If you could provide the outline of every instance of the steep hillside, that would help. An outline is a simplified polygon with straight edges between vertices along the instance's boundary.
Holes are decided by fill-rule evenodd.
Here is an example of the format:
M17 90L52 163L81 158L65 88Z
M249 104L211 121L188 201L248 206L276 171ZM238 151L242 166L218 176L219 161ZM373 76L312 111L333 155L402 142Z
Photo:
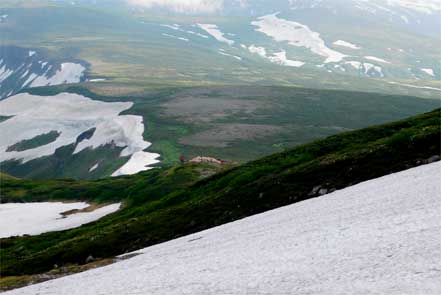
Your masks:
M437 269L441 256L439 249L439 231L441 224L439 216L441 184L439 178L441 171L441 163L433 163L364 182L319 198L284 207L137 251L126 256L131 258L112 265L6 293L8 295L44 295L149 294L153 295L168 294L321 294L325 295L349 292L353 294L419 294L436 295L441 287Z
M1 240L2 245L0 252L2 259L1 272L3 276L11 276L40 273L51 269L55 264L59 266L69 263L85 263L88 257L105 258L124 253L272 209L322 195L360 182L426 163L438 160L440 152L440 109L432 112L402 121L341 134L308 144L224 171L194 183L198 175L208 175L203 170L191 164L167 169L157 169L136 175L102 180L93 182L57 181L2 180L2 201L85 200L100 202L123 200L126 205L124 209L99 221L72 230L29 237L14 237Z

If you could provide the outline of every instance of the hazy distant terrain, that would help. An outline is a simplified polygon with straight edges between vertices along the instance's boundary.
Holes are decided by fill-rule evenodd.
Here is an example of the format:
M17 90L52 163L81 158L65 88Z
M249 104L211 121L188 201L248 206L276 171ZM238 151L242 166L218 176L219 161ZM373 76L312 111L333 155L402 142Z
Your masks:
M187 157L206 155L242 162L326 135L401 118L438 107L441 92L440 71L439 6L437 1L326 1L209 1L205 2L119 1L83 1L7 0L0 3L0 32L2 39L0 46L0 99L16 99L13 95L24 91L46 96L67 92L79 94L93 100L133 103L125 112L142 119L144 142L152 143L147 152L160 155L161 164L175 163L182 154ZM61 132L52 118L46 118L41 133L10 138L13 142L4 142L2 170L20 177L52 177L97 178L113 174L125 164L131 167L125 173L146 169L143 164L133 167L135 157L143 157L142 163L155 163L155 156L140 154L148 145L139 145L136 156L128 163L134 153L122 153L128 140L114 141L114 136L106 135L94 144L80 143L90 134L86 133L61 145L59 139L50 136ZM23 157L12 155L17 145L27 149L41 147L52 142L59 151L23 161ZM2 121L0 131L13 122ZM3 121L13 113L1 113ZM357 92L327 92L332 89ZM35 114L28 118L28 123L36 119ZM79 116L74 125L84 119ZM42 112L49 110L41 105Z

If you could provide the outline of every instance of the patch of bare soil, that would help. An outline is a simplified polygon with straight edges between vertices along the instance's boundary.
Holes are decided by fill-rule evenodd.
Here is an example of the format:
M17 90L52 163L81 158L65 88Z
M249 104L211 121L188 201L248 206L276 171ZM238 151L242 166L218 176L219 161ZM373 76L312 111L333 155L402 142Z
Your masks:
M228 147L232 142L240 140L253 140L266 137L282 131L283 127L273 125L251 124L236 124L220 124L211 129L181 138L179 142L182 144L187 145L205 147Z
M265 103L261 101L245 99L236 99L217 97L197 97L189 96L187 97L179 97L171 101L161 104L164 109L163 116L174 118L189 123L198 123L196 122L207 123L212 122L218 119L222 119L229 115L240 114L251 114L260 108L265 107Z

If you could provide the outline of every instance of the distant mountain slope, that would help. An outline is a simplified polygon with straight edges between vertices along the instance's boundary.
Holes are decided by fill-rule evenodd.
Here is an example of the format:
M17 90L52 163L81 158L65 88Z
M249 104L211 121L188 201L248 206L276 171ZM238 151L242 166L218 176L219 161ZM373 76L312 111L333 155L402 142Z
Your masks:
M276 1L246 1L241 4L237 1L225 1L223 9L210 15L169 12L160 9L128 6L114 1L95 3L91 1L78 2L60 1L23 8L18 4L0 6L0 15L7 15L0 28L5 44L35 48L44 48L88 62L91 77L107 77L109 83L124 83L126 88L148 84L170 84L184 86L223 84L284 85L294 85L312 88L327 88L437 97L441 91L440 52L436 49L440 47L438 20L441 15L434 4L409 4L405 1L388 1L386 5L375 1L296 1L280 0Z
M437 294L441 287L441 282L436 275L437 262L441 260L438 241L441 222L439 217L441 182L441 163L434 163L368 181L321 197L271 211L137 251L134 257L108 266L5 293L11 295L56 294L60 295L131 294L177 294L182 292L194 294L296 294L339 294L344 290L356 294L367 292L382 294Z
M199 181L201 175L209 175L218 168L211 165L188 164L168 169L157 169L135 175L91 182L80 182L69 180L38 181L20 180L4 180L2 184L2 202L62 200L85 200L103 202L123 200L126 206L121 211L96 222L73 230L30 237L2 239L0 253L2 257L1 276L12 276L40 273L51 269L55 263L59 266L69 263L83 264L90 255L96 258L105 258L135 250L279 207L322 195L364 181L440 159L440 109L429 113L397 122L333 136L227 170Z
M0 46L0 100L13 95L19 92L23 89L35 87L58 85L63 84L78 83L86 80L86 66L84 62L73 62L57 60L49 57L44 52L12 46Z

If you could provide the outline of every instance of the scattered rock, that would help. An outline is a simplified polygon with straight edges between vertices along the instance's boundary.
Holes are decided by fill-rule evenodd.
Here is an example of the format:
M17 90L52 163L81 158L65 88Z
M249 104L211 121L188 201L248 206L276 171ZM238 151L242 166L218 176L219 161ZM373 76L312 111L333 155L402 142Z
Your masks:
M317 193L323 188L320 186L315 186L308 195L310 196L314 196L318 194Z
M84 262L89 263L94 261L94 257L91 255L89 255L86 260L86 261Z
M428 165L429 164L439 161L440 161L440 157L439 155L435 155L429 158L425 161Z
M319 196L326 195L328 193L328 189L324 188L323 188L319 190L318 193Z

